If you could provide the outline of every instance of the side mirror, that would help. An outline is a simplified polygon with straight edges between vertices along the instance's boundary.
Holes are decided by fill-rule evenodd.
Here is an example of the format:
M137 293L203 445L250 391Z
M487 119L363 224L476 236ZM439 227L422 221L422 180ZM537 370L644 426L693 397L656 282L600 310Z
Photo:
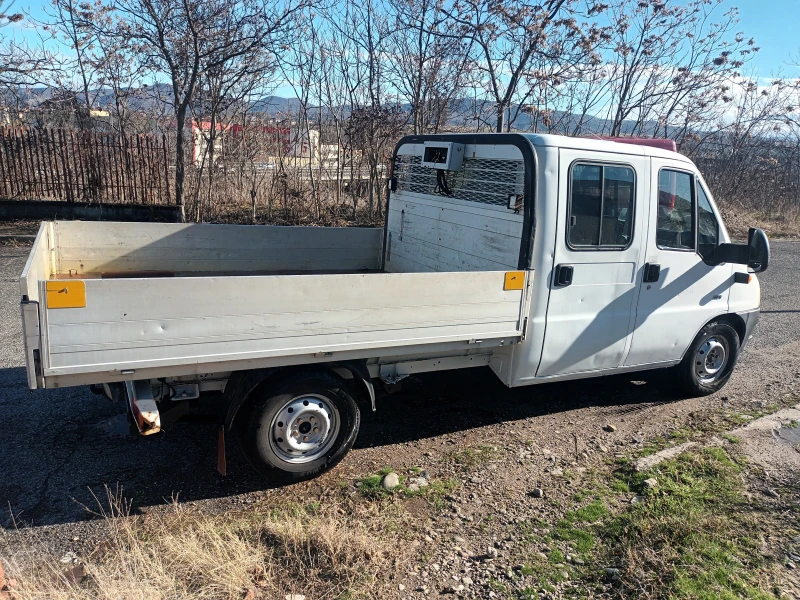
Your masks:
M766 271L769 264L770 252L768 238L762 229L750 228L747 244L733 244L729 243L721 244L716 248L708 264L716 265L724 263L744 264L755 273Z
M768 238L763 230L756 228L750 228L748 239L748 259L747 266L756 273L765 271L769 265L770 253Z

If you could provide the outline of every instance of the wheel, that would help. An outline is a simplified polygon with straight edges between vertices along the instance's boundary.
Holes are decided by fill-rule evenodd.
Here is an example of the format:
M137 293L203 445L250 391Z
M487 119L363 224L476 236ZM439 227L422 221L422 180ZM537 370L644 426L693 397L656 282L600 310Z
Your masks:
M703 396L711 394L719 390L726 384L732 373L738 358L740 343L737 332L731 325L721 322L711 322L701 330L687 351L682 361L677 367L678 380L683 391L693 396Z
M296 374L261 392L262 396L254 399L243 436L243 445L249 460L258 471L271 478L283 481L299 481L316 476L330 469L340 462L353 445L360 425L360 411L344 380L332 373L324 372Z

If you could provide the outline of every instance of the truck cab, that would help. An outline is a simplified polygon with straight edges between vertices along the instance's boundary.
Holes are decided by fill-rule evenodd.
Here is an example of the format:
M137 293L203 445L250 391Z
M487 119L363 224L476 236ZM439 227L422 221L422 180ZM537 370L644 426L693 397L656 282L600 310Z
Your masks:
M675 151L664 149L664 140L594 139L535 134L406 137L397 145L386 233L390 241L412 236L414 245L424 229L422 242L436 246L430 268L446 268L441 256L460 263L462 268L517 267L525 270L533 283L525 339L520 343L494 352L489 365L508 386L679 365L683 361L692 362L691 377L676 373L691 393L709 393L725 384L741 347L746 344L758 319L760 292L753 270L762 270L768 262L768 247L762 232L750 233L767 257L751 261L746 252L739 261L720 259L730 255L731 241L707 184L693 162ZM424 161L428 147L443 147L464 154L456 167ZM470 226L454 231L454 221L463 221ZM391 253L387 253L387 268L392 266Z

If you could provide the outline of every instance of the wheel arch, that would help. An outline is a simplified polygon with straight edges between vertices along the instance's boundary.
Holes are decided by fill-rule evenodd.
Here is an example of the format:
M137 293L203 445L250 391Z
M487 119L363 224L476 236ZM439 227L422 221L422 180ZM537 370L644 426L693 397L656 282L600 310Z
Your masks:
M352 377L359 385L354 386L356 393L356 401L369 402L373 411L375 410L375 391L364 359L360 361L343 361L335 363L313 364L236 371L231 374L226 385L224 393L228 406L223 426L228 430L233 429L238 415L247 404L250 397L257 389L265 385L274 385L288 377L304 371L313 372L327 371L336 376L341 377L339 372L343 370L350 373Z
M681 356L681 360L685 357L686 353L692 345L700 332L711 323L715 322L719 322L727 324L735 330L739 339L740 348L744 344L746 336L746 324L744 320L739 314L733 313L725 313L715 316L709 319L696 331L694 336L690 339Z

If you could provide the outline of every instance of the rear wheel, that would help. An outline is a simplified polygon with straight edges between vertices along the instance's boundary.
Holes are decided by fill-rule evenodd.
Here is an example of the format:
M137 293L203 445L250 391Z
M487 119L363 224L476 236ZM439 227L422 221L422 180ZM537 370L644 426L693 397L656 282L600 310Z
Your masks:
M683 391L693 396L703 396L711 394L719 390L726 384L732 373L738 358L740 344L737 332L731 325L721 322L713 322L706 325L698 334L680 364L676 367L680 384Z
M326 372L312 372L292 376L280 382L276 386L256 391L260 396L254 399L244 434L243 443L248 458L258 471L271 478L286 481L298 481L310 478L329 470L342 460L355 441L360 423L360 412L344 381L335 374Z

